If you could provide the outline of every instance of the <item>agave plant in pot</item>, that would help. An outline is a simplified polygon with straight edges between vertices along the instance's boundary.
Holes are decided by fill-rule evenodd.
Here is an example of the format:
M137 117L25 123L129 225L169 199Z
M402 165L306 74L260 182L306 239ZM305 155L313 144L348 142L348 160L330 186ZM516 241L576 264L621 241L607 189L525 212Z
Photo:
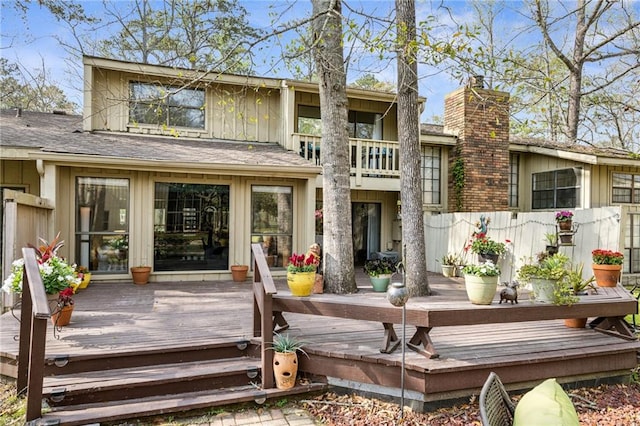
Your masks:
M299 351L307 355L302 348L305 342L288 334L282 335L276 333L272 344L270 348L274 351L273 368L277 389L289 389L295 386L298 367L298 359L297 352Z
M500 270L498 266L494 264L490 259L484 263L478 264L467 264L462 270L464 277L466 290L468 297L472 304L485 305L491 304L496 292L500 274Z
M456 268L460 263L460 259L458 255L454 253L450 253L443 255L440 260L442 271L443 277L454 277L456 274Z
M369 276L374 291L379 292L386 292L391 279L392 274L396 271L396 267L392 259L386 258L382 258L378 259L370 259L365 261L363 269Z

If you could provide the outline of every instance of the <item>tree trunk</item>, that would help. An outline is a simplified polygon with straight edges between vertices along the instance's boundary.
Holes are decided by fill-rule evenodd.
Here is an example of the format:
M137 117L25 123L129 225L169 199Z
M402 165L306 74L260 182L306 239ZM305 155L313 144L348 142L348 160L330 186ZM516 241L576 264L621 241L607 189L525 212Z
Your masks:
M340 0L312 0L313 14L318 17L313 21L314 56L319 77L319 91L322 116L322 150L321 163L323 171L323 256L325 289L331 293L352 293L357 291L354 269L352 237L348 124L348 102L346 92L346 75L344 67L342 40L341 4Z
M422 296L430 294L427 276L426 263L420 167L419 116L417 72L415 5L413 0L396 0L396 6L398 33L398 56L397 60L398 76L398 128L400 147L400 157L401 173L400 177L401 191L403 258L405 262L405 283L410 296Z

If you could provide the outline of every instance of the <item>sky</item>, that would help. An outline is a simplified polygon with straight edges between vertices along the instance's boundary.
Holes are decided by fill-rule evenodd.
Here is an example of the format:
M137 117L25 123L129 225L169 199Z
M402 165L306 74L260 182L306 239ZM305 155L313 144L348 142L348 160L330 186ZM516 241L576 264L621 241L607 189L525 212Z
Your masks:
M2 37L0 55L12 62L19 62L28 69L42 68L43 62L53 82L64 90L70 100L82 105L81 78L82 67L80 59L72 59L56 38L62 39L73 45L73 37L68 27L56 21L47 10L38 6L36 1L32 1L27 12L26 22L22 20L13 6L13 2L0 1L1 7L0 33ZM250 14L250 24L269 31L273 26L273 18L269 12L281 13L280 21L285 22L310 12L310 2L306 0L298 0L293 7L289 7L293 0L287 2L280 0L240 0ZM465 82L454 80L444 73L433 74L433 70L420 66L419 96L427 98L426 108L421 117L421 121L429 121L432 116L442 116L445 95L459 87ZM351 0L349 3L366 11L377 14L393 9L394 1L386 0ZM465 1L444 0L460 22L465 20L464 15L470 11ZM376 68L374 72L379 80L395 82L395 60L381 68ZM433 4L440 4L439 0L417 1L417 21L432 12ZM88 0L81 2L88 13L102 9L102 1ZM348 82L352 82L356 77L357 66L352 64ZM283 71L268 75L271 77L286 78L292 77ZM95 38L108 37L106 32L95 32ZM449 17L441 14L439 20L446 21ZM117 0L124 4L125 0Z

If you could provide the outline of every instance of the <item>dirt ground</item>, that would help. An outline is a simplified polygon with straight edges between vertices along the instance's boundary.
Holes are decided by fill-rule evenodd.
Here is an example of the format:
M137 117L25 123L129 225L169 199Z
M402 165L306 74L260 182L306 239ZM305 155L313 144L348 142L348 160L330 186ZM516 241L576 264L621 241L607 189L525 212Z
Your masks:
M430 425L435 426L480 425L478 403L474 398L466 403L423 413L406 410L403 418L400 422L398 404L351 394L343 395L327 392L312 398L276 401L260 406L247 406L223 407L199 412L177 413L168 416L157 416L117 423L121 425L195 425L210 424L222 413L234 410L253 410L260 411L292 405L303 408L316 418L319 425L343 426ZM568 392L578 412L581 425L606 426L640 426L640 383L636 374L634 383L626 385L603 385L596 388L579 388ZM2 384L0 415L0 426L24 425L24 399L15 397L15 388L10 384Z

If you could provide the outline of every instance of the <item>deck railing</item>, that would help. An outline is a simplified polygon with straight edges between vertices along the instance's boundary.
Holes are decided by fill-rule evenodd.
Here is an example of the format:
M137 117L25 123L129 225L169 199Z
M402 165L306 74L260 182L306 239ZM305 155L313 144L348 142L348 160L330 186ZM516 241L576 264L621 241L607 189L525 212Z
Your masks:
M350 152L350 174L358 179L364 177L400 178L399 141L378 140L349 138ZM317 165L320 165L321 153L321 136L316 136L296 133L292 135L293 137L293 146L299 149L299 154L303 157Z
M19 344L17 384L18 393L27 392L26 422L32 421L41 417L45 355L47 323L51 315L39 270L34 248L23 248L22 253L24 261L22 297Z
M271 350L273 343L273 322L272 295L277 293L277 291L261 245L259 244L251 244L254 259L253 276L253 337L261 337L262 382L262 389L269 389L274 387L273 362L273 350Z

